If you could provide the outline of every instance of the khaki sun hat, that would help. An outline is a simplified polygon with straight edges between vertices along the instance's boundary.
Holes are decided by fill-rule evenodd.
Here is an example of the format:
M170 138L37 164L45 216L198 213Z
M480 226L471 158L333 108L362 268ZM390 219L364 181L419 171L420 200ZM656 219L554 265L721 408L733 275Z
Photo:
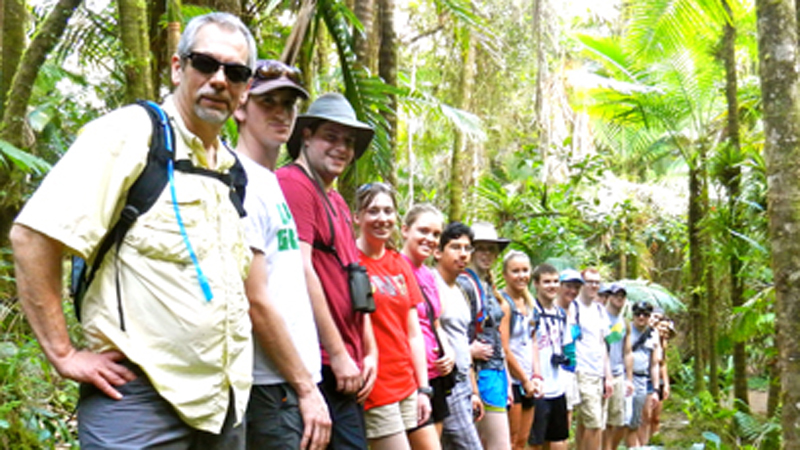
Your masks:
M302 143L302 136L303 130L319 120L331 121L353 129L355 136L355 159L359 158L367 149L373 137L374 132L371 126L358 120L354 110L349 102L343 95L336 93L327 93L317 98L310 106L305 114L298 115L293 132L287 143L287 149L292 159L297 159Z
M472 225L471 228L474 234L473 245L479 242L488 242L497 244L500 252L502 252L508 245L511 241L505 238L499 238L495 227L491 223L485 222L477 222Z

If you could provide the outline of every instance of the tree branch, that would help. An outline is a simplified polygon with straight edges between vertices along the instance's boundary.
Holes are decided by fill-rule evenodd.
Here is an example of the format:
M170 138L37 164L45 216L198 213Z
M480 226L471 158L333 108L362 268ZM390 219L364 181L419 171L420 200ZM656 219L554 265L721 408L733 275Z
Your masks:
M29 47L25 50L14 77L9 91L7 104L0 125L0 137L18 147L22 147L23 126L26 116L26 112L34 84L39 71L47 56L57 43L62 35L73 12L80 4L82 0L60 0L50 13L40 29L34 37Z
M405 46L412 44L418 40L422 39L426 37L434 34L444 29L444 26L440 24L436 27L432 29L427 30L402 42L402 45Z

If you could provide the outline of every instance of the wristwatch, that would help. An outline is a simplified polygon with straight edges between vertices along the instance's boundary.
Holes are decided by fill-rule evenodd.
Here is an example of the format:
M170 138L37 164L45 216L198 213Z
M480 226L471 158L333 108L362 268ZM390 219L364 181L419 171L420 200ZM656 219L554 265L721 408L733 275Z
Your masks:
M420 394L426 395L430 398L432 398L434 391L432 387L428 386L429 387L424 387L418 388L417 392Z

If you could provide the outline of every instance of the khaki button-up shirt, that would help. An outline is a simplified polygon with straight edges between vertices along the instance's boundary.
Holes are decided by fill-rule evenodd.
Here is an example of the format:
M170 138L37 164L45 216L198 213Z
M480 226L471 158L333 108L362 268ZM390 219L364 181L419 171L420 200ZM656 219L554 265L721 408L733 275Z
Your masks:
M118 251L112 247L82 302L83 327L91 351L100 352L117 348L145 372L161 396L170 402L188 426L219 434L233 392L238 422L246 409L252 377L252 340L244 284L252 254L245 240L243 224L229 198L229 188L212 177L175 172L174 181L177 203L189 240L209 283L214 298L207 302L177 222L169 184L153 207L133 224ZM91 259L100 241L118 218L128 190L144 168L153 126L143 107L133 106L119 109L88 124L59 163L51 171L15 221L59 241L84 258ZM187 129L170 97L163 106L175 130L176 159L191 159L196 166L209 168L203 143ZM234 157L217 141L217 171L226 172L234 163ZM116 290L117 275L121 291L119 312ZM124 317L125 331L121 326L121 313Z

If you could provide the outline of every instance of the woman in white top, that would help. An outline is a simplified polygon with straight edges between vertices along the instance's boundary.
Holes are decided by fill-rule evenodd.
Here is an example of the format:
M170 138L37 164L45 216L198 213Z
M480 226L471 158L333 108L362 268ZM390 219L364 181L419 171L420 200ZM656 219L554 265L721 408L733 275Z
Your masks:
M531 277L531 266L529 257L523 252L510 250L503 259L503 275L506 285L500 293L507 300L501 304L504 314L500 329L502 342L508 368L512 381L513 402L508 411L508 416L512 448L521 450L525 448L533 420L534 406L534 396L540 395L542 378L538 367L539 361L538 346L532 336L536 326L536 316L533 299L528 289Z

